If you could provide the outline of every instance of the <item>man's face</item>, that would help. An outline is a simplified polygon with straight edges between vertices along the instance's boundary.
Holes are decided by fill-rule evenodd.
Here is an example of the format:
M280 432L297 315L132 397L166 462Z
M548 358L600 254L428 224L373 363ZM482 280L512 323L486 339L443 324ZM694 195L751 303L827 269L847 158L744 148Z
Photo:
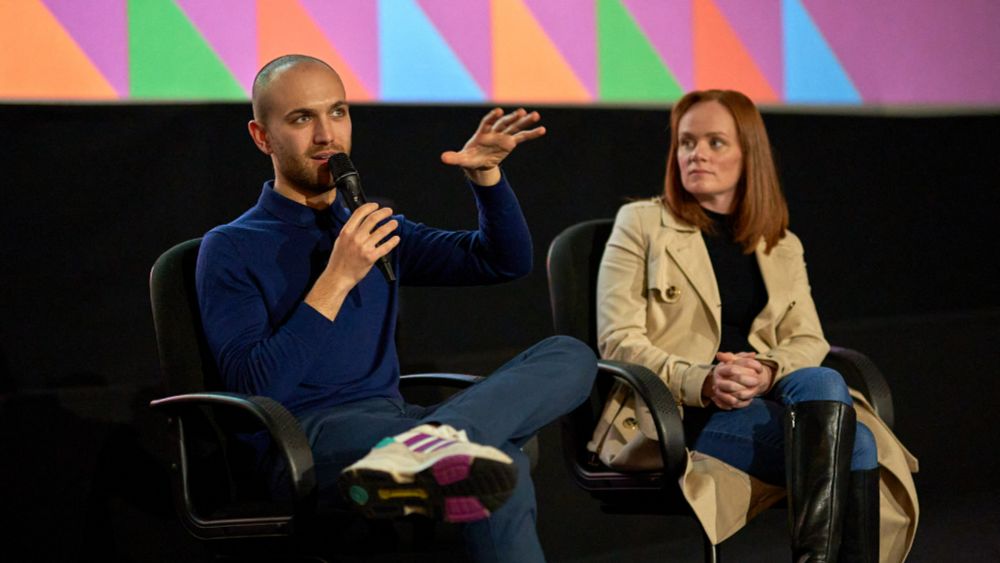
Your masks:
M339 152L350 153L352 127L343 83L335 72L320 64L304 62L284 70L267 86L262 103L266 108L260 122L251 122L251 133L260 150L271 156L275 171L277 185L295 189L299 192L317 194L330 190L332 186L327 160L333 154ZM257 123L259 131L255 132L253 123Z

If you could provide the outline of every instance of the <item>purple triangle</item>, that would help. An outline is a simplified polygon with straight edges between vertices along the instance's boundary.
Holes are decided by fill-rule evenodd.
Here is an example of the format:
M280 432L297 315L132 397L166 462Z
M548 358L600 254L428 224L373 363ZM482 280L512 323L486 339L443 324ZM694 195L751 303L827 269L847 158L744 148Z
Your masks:
M44 3L81 49L121 97L127 97L129 92L127 23L126 0L93 0L85 3L78 0L43 0Z
M1000 3L993 0L964 0L960 3L942 2L914 2L906 0L882 0L865 4L863 11L852 3L843 3L837 0L803 0L804 5L865 101L877 103L969 103L994 105L1000 103L1000 82L997 78L1000 53L997 25L1000 20Z
M488 97L492 97L492 42L490 6L490 0L465 0L458 8L453 0L417 0L417 3L461 62Z
M215 0L208 2L201 0L174 0L248 94L251 92L253 80L258 69L257 51L256 12L255 3L239 0Z
M526 4L557 49L590 93L595 99L598 91L595 13L595 2L591 0L563 0L559 2L548 0L526 0Z
M731 27L742 42L758 67L776 93L784 92L782 37L781 0L757 0L751 3L744 0L713 0Z
M692 0L622 0L623 4L644 33L671 73L685 91L694 89L694 69Z
M377 97L380 91L379 70L379 54L378 9L380 2L369 0L300 0L301 4L310 15L331 44L350 66L352 71L373 96Z

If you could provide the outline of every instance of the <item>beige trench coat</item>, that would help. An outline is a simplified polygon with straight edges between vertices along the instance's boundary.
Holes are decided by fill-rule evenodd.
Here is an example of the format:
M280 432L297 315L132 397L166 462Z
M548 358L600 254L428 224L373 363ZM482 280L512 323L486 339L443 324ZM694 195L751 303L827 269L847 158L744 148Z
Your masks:
M619 212L598 275L598 342L602 357L644 365L656 372L682 406L704 406L701 390L721 341L721 301L711 262L699 229L676 219L657 199L626 204ZM759 355L777 365L776 380L799 368L819 365L828 351L810 291L801 242L790 231L767 255L761 242L755 252L770 299L752 324L748 340ZM761 482L715 458L689 450L687 466L679 484L713 544L721 542L743 527L752 517L784 497L784 490ZM881 562L903 561L911 547L918 520L918 503L911 473L918 471L917 460L905 449L860 394L852 391L858 419L875 434L881 471ZM622 385L612 392L589 447L609 466L631 470L654 469L662 465L655 442L656 433L647 407Z

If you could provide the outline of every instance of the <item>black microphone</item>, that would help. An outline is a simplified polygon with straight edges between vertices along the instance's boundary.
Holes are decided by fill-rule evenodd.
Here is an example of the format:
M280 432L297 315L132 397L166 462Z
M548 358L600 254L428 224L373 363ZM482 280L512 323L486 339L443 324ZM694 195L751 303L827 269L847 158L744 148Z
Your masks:
M344 204L352 213L367 201L362 189L359 175L349 157L346 153L340 152L332 155L328 160L328 166L339 196L343 196ZM388 254L381 257L376 264L388 283L393 283L396 279L390 259Z

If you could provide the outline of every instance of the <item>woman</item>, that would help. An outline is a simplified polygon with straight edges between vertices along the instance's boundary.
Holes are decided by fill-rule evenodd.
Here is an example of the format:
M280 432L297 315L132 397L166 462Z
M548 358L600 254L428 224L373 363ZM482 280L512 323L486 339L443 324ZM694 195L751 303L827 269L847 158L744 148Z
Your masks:
M782 484L789 499L792 550L795 561L878 561L881 515L883 561L901 561L908 552L916 522L916 499L909 473L916 463L858 394L853 398L839 373L819 366L828 350L810 292L800 240L787 229L789 212L780 189L763 121L752 101L737 91L708 90L688 93L673 108L665 194L660 198L628 204L619 211L598 275L598 341L603 357L644 365L656 372L683 406L691 451L681 486L714 543L722 541L779 496ZM607 465L644 470L657 463L649 447L655 435L643 410L626 388L614 390L590 445ZM889 459L888 478L881 514L879 487L881 458Z

